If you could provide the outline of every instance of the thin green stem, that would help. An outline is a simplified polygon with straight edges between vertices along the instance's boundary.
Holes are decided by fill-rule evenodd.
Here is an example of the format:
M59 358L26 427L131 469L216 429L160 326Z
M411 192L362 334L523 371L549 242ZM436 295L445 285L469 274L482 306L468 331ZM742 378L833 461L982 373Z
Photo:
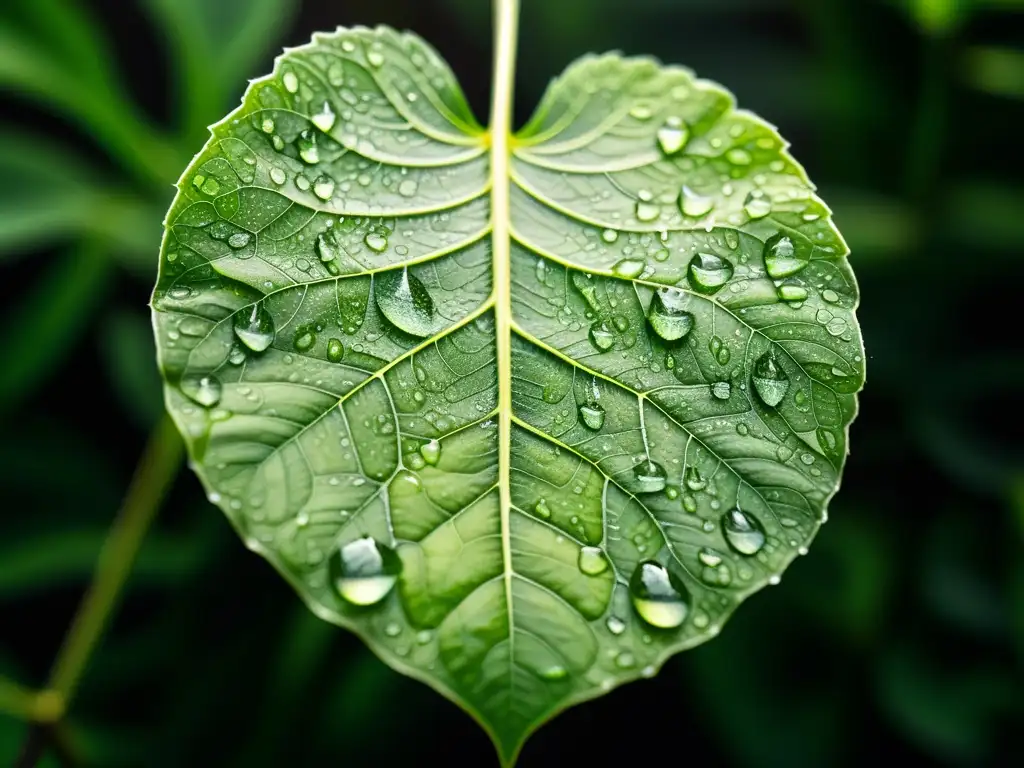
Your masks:
M183 457L183 444L173 422L165 415L153 431L141 457L117 518L100 553L94 578L81 603L52 669L49 688L61 698L63 709L67 707L93 650L102 635L128 576L142 541L160 505L167 487L175 476Z

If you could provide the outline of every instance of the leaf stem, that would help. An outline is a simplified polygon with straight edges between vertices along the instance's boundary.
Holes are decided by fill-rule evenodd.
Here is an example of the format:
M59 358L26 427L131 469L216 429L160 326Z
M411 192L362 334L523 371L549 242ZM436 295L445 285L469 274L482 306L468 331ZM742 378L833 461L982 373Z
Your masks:
M494 0L495 47L490 128L492 185L491 200L493 264L497 358L499 445L499 480L500 510L505 591L510 639L513 635L512 616L512 574L510 528L510 452L512 407L511 386L511 289L510 182L509 165L515 63L519 7L519 0Z
M61 709L66 709L93 649L101 636L128 576L144 536L158 509L166 489L177 473L183 454L183 443L171 419L165 415L153 430L141 457L117 518L112 527L100 553L93 581L85 595L52 668L49 686L51 693L60 697Z

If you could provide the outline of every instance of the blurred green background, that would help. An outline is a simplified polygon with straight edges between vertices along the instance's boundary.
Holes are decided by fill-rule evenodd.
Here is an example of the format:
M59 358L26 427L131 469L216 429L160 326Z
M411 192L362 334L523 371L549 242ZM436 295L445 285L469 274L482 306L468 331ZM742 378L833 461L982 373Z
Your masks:
M1024 435L1019 414L1024 370L1019 317L1024 294L1024 0L523 0L517 118L524 121L550 78L583 52L617 49L686 65L732 89L740 103L777 125L835 213L860 281L869 372L844 483L810 555L791 566L781 585L745 605L716 641L672 659L657 679L636 683L562 715L528 742L521 765L610 765L664 756L701 766L857 766L885 757L907 765L1020 766L1024 702ZM141 453L163 410L147 305L173 182L207 137L205 127L235 106L249 79L267 73L276 52L333 26L383 23L420 32L448 58L481 119L487 114L490 60L490 1L468 0L2 0L0 15L0 328L0 765L16 764L31 727L15 714L21 689L43 687ZM111 626L86 667L77 696L39 765L168 766L386 765L440 760L455 765L496 765L484 733L448 701L385 668L355 638L314 618L264 561L248 552L189 472L179 471L142 546Z

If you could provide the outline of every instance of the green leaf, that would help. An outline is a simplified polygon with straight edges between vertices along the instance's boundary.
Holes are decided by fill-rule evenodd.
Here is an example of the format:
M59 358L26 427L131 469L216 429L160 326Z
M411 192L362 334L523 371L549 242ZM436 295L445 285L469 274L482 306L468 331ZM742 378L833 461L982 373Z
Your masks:
M273 75L255 82L184 174L169 216L152 308L167 401L202 481L250 547L272 562L320 617L355 631L392 667L431 685L469 711L492 735L504 764L512 764L528 734L563 709L657 670L668 656L715 636L738 603L777 577L813 539L838 484L865 363L854 310L859 297L844 245L825 207L773 128L735 106L727 91L680 68L614 55L584 57L552 84L530 123L509 140L510 32L502 26L492 132L479 128L450 70L421 39L385 28L337 30L279 58Z

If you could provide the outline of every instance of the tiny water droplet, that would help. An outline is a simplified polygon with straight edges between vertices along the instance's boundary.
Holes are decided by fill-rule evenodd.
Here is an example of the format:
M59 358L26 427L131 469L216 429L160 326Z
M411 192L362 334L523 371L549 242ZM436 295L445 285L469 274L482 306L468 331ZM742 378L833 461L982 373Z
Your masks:
M270 170L270 175L271 179L275 184L280 185L284 184L287 179L286 173L282 168L275 167Z
M293 343L296 350L301 351L307 351L316 343L316 335L311 331L307 329L301 329L296 332Z
M288 92L293 94L297 92L299 84L298 79L294 72L288 71L283 74L282 80L285 87Z
M613 243L617 240L619 235L618 231L609 228L602 231L601 238L606 243Z
M423 337L430 335L434 328L435 316L435 305L429 292L422 282L405 267L401 271L383 272L374 279L374 290L377 306L385 317L397 328L414 336Z
M632 602L639 616L648 624L654 627L665 629L673 629L682 625L689 611L689 594L677 577L661 564L653 561L645 561L638 565L631 577L629 587Z
M436 439L432 439L420 446L420 454L425 462L429 465L433 466L437 464L439 460L441 452L441 443Z
M725 513L722 517L721 523L725 538L730 547L740 554L750 556L757 554L764 546L766 539L765 533L760 524L754 517L745 513L737 507Z
M187 375L183 377L180 384L181 390L186 396L198 404L208 408L217 405L221 400L223 388L221 381L214 374L202 374L200 375Z
M829 289L825 289L821 294L823 300L830 303L834 304L839 302L839 295L833 290Z
M241 310L235 315L233 325L234 332L238 339L249 349L255 352L263 352L273 343L275 336L275 326L273 318L260 301L255 303L249 310Z
M685 337L692 330L695 321L692 313L683 308L687 306L687 301L684 293L676 289L665 287L657 290L653 295L648 309L647 318L653 330L663 339L667 341L676 341Z
M719 336L715 335L710 340L708 346L709 350L719 364L723 366L727 365L731 357L731 353L729 348Z
M763 250L763 259L766 271L770 277L777 279L793 275L805 268L809 262L807 256L798 249L790 236L778 233L766 241Z
M628 669L635 666L635 657L630 651L622 651L617 655L615 660L616 666L622 669Z
M664 490L666 483L666 473L664 468L656 462L647 459L641 462L634 467L634 476L638 486L638 492L645 493L652 493Z
M605 411L603 407L596 403L594 404L584 404L579 407L579 414L582 422L590 430L597 431L602 428L605 420Z
M689 137L689 130L681 118L673 116L668 118L665 123L657 132L656 136L659 147L665 155L670 156L679 153L687 144Z
M781 403L789 388L789 378L785 371L779 363L772 348L759 358L755 364L752 379L753 386L761 400L769 407L774 407Z
M609 566L607 558L603 552L599 547L587 546L580 549L578 560L578 566L580 571L586 575L593 576L599 575L607 570Z
M372 251L379 253L384 252L388 246L388 239L386 234L376 230L370 230L364 237L364 242Z
M549 519L551 516L551 511L545 499L542 498L535 504L534 511L537 516L543 519Z
M711 548L706 547L699 549L698 556L699 561L704 565L710 567L716 567L722 563L722 558L720 554Z
M411 197L416 194L418 187L418 183L412 179L405 179L399 183L398 188L399 194L404 197Z
M383 53L375 49L371 49L367 53L366 57L369 64L374 67L377 68L381 67L384 63L385 59Z
M625 622L620 618L610 615L606 621L606 625L608 629L612 634L617 636L622 634L626 628Z
M301 132L297 140L297 145L300 158L307 164L312 165L319 162L319 153L316 135L308 129Z
M344 600L356 606L372 606L383 600L391 591L401 570L401 562L394 550L376 542L372 537L363 537L347 544L330 560L329 573L331 583Z
M689 217L698 218L703 216L710 212L714 206L714 199L709 196L702 196L684 184L681 188L679 200L679 206L682 213Z
M748 165L752 162L752 158L749 152L741 148L735 148L730 150L725 154L728 161L735 165L744 166Z
M731 395L731 383L728 381L716 381L711 386L711 393L714 398L720 400L728 400Z
M537 674L543 679L553 681L564 679L568 674L566 669L559 665L553 665L537 672Z

